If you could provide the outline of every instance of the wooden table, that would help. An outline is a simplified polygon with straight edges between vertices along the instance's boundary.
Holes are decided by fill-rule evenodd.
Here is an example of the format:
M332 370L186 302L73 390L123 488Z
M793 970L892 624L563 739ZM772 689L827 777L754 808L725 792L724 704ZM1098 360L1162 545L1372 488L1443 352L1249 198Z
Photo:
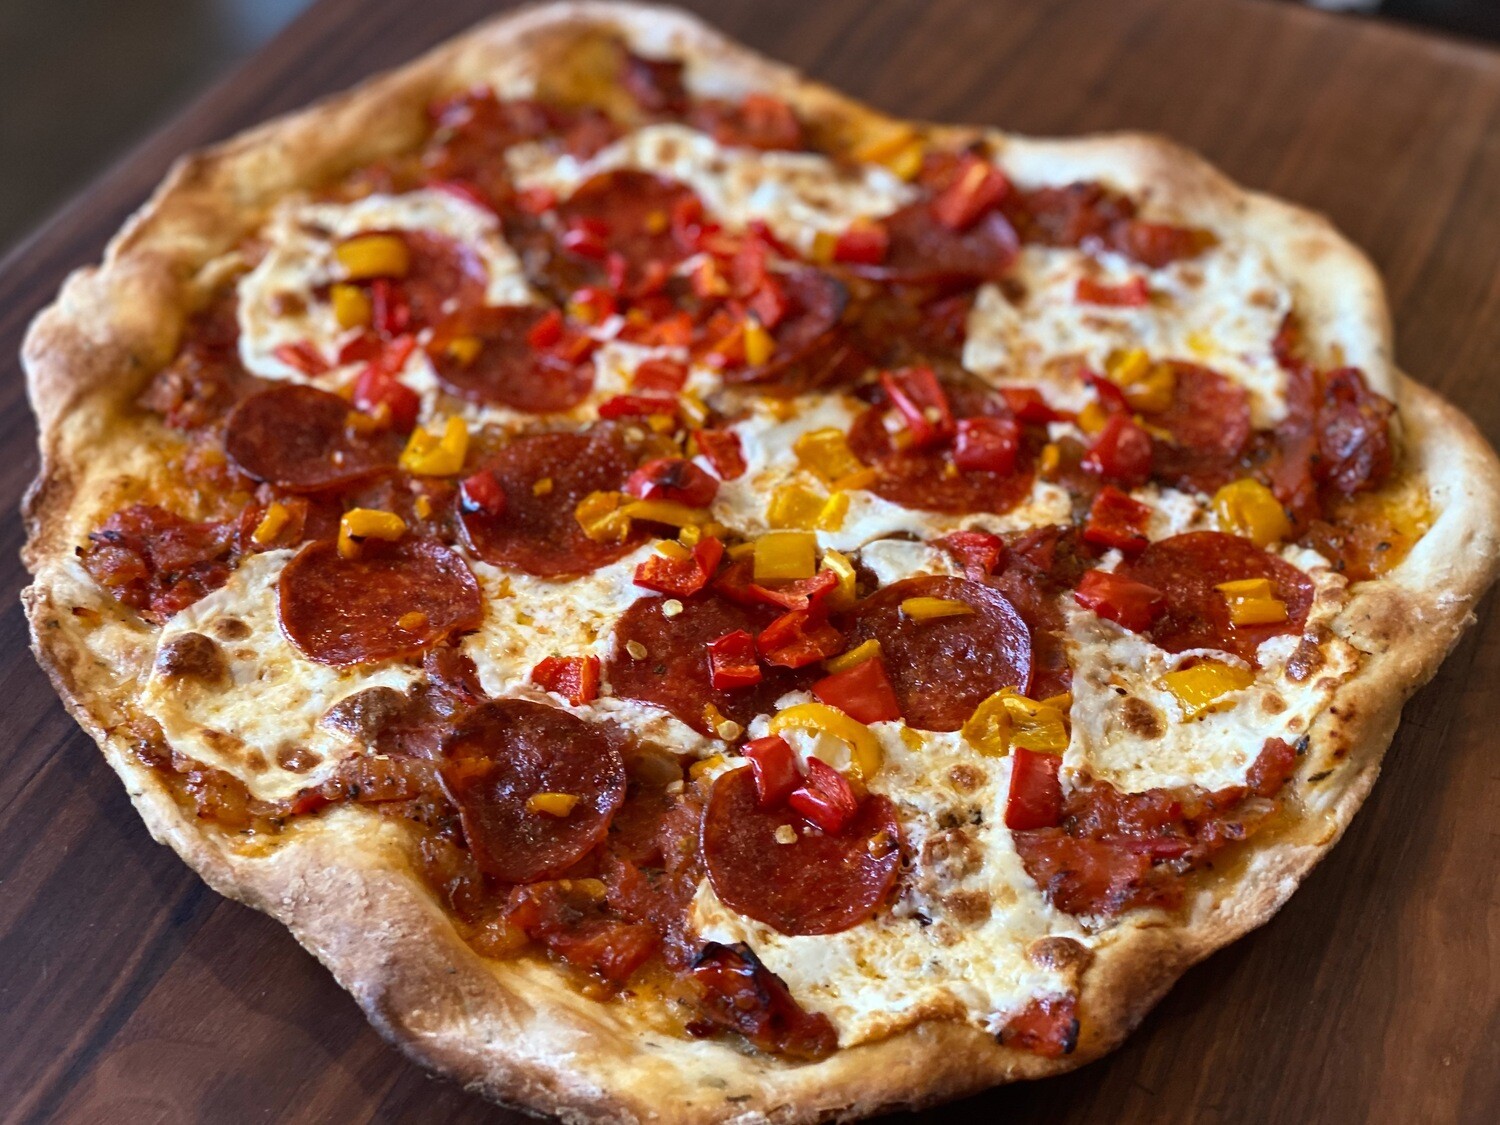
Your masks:
M322 0L262 54L104 177L0 266L0 416L4 610L0 634L0 1114L16 1122L498 1121L511 1117L408 1065L370 1030L354 1005L277 924L210 891L171 854L152 843L96 751L63 712L25 648L16 505L35 468L32 425L15 356L25 324L72 267L87 263L178 154L398 62L493 10L484 0ZM1500 425L1500 54L1423 35L1249 0L983 0L863 4L853 0L732 0L698 4L733 35L882 107L912 116L984 122L1042 135L1129 127L1158 130L1204 152L1241 181L1328 212L1379 264L1388 279L1404 366L1466 408L1494 441ZM1344 841L1271 925L1191 972L1119 1053L1072 1076L1000 1090L943 1112L1020 1120L1193 1122L1500 1121L1500 869L1495 850L1500 778L1492 748L1500 718L1500 624L1490 604L1433 684L1411 701L1381 782Z

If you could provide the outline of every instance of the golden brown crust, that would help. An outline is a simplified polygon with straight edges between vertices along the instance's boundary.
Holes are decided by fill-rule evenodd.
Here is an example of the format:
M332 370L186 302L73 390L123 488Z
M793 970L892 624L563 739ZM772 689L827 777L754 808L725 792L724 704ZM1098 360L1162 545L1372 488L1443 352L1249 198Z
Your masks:
M1114 181L1189 220L1251 232L1292 279L1319 351L1358 363L1401 406L1410 471L1424 478L1437 518L1430 532L1385 581L1356 589L1339 631L1367 656L1312 732L1322 761L1305 765L1299 776L1332 770L1318 785L1297 784L1302 816L1251 853L1236 876L1203 885L1180 926L1126 919L1098 948L1084 979L1082 1036L1076 1053L1056 1062L1005 1048L973 1028L937 1021L803 1065L655 1031L632 1008L584 999L560 971L532 961L489 963L471 951L413 873L403 836L392 823L350 808L293 828L273 847L224 835L196 821L133 753L123 725L132 684L108 670L150 660L150 632L117 612L114 660L98 660L71 606L92 603L71 554L125 472L150 473L150 450L131 449L120 412L170 355L198 295L197 271L250 233L284 192L311 187L417 140L430 97L487 78L507 82L537 71L582 32L616 28L647 54L680 53L727 85L776 91L831 133L867 131L885 119L728 42L690 18L665 9L559 2L487 24L395 73L185 160L112 243L101 266L77 272L33 326L23 352L41 433L43 467L27 499L27 563L38 579L24 595L37 655L74 718L97 740L156 839L173 847L216 889L278 917L337 976L383 1033L412 1057L493 1098L573 1120L694 1122L755 1117L798 1122L928 1104L1009 1080L1069 1070L1115 1047L1188 966L1266 920L1342 833L1373 782L1406 698L1435 672L1495 574L1500 548L1500 467L1485 442L1456 409L1394 371L1384 298L1370 265L1320 218L1239 189L1197 158L1155 138L1123 135L1054 143L960 129L933 129L949 137L989 136L1007 167L1044 181L1086 176Z

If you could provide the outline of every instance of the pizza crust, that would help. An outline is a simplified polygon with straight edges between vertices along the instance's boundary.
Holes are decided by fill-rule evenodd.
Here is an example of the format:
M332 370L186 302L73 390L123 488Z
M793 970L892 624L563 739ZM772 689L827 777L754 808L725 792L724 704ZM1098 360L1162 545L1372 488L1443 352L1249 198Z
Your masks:
M277 199L418 142L428 99L486 78L503 85L543 70L582 33L616 29L645 54L677 54L735 88L772 90L830 133L866 132L889 119L752 54L678 11L600 3L555 3L492 21L402 69L184 160L112 242L101 265L75 273L30 329L23 355L41 434L42 468L26 500L26 562L38 579L23 595L37 656L72 715L98 742L156 840L170 845L217 890L277 917L348 989L381 1032L414 1059L491 1098L573 1121L712 1121L757 1117L801 1122L925 1105L1007 1081L1067 1071L1113 1049L1189 966L1268 919L1340 836L1372 785L1405 699L1434 674L1495 574L1500 553L1500 462L1460 412L1394 369L1384 297L1373 267L1320 217L1238 188L1200 159L1158 138L1127 135L1044 142L977 130L933 127L937 138L991 137L1004 164L1056 183L1075 176L1105 179L1193 223L1241 231L1266 245L1294 286L1316 353L1363 366L1373 386L1400 404L1408 469L1425 481L1437 520L1408 558L1381 582L1356 587L1339 630L1368 656L1313 728L1314 745L1342 759L1322 785L1297 784L1306 815L1255 845L1235 876L1204 883L1177 926L1148 914L1115 925L1084 976L1078 1050L1058 1061L1006 1048L971 1026L934 1021L810 1064L746 1053L721 1040L695 1041L652 1029L632 1007L585 999L562 969L537 961L488 962L471 951L416 876L398 825L352 807L295 826L270 846L224 835L182 810L158 776L136 759L121 723L129 689L90 652L68 572L74 546L120 494L122 475L150 476L150 451L132 447L127 410L146 380L173 355L186 318L203 295L197 273L258 226ZM119 631L132 643L150 660L150 630L135 625Z

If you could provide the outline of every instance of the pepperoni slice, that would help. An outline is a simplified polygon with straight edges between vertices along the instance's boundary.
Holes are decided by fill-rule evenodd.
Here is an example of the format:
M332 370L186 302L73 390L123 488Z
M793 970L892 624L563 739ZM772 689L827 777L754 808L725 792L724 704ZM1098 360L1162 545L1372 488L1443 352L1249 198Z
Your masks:
M1072 683L1065 639L1066 621L1059 602L1059 595L1075 586L1083 573L1094 565L1098 552L1083 540L1078 528L1053 525L1008 536L1004 567L990 582L1009 598L1029 627L1033 643L1031 694L1039 700L1068 691Z
M627 776L622 756L608 733L558 708L523 700L498 700L474 710L443 740L440 776L448 796L458 808L468 848L482 872L506 883L526 883L560 876L606 837L612 818L626 796ZM565 816L528 806L531 798L540 793L568 795L577 799Z
M636 462L616 427L602 426L580 433L547 433L521 437L501 449L484 467L497 479L506 499L501 511L461 508L460 516L467 543L482 560L497 565L514 567L541 577L577 576L588 573L629 553L646 537L639 529L622 542L591 541L576 520L575 510L580 500L594 491L620 491ZM538 481L551 480L550 488L537 489Z
M301 493L314 493L351 484L387 470L395 464L400 451L401 437L387 429L364 435L347 425L352 409L347 401L326 391L299 384L285 384L259 392L242 401L228 417L224 440L225 450L234 467L251 478Z
M873 407L859 416L850 429L849 442L852 452L879 474L869 489L880 497L906 507L955 514L982 512L1004 513L1029 496L1032 484L1031 458L1024 445L1015 471L1004 474L984 470L952 471L950 449L943 445L918 449L897 450L884 424L884 408ZM997 410L999 404L975 394L949 391L957 415L970 418Z
M991 211L962 232L952 230L936 220L930 201L920 200L898 210L883 220L890 242L884 262L871 266L852 265L850 270L878 280L940 284L962 284L1003 278L1010 269L1020 245L1015 229L1000 211Z
M958 730L982 700L1007 686L1025 694L1032 683L1033 647L1029 628L1009 599L996 589L968 579L935 576L906 579L888 586L856 605L846 616L849 648L872 638L880 641L886 667L906 723L919 729L943 731ZM903 613L902 602L915 597L950 599L968 603L973 613L920 620Z
M775 608L740 605L712 592L681 600L684 610L672 618L661 613L665 598L639 599L621 616L615 627L615 651L606 668L606 677L616 697L642 701L664 709L705 735L717 734L705 716L706 705L713 705L724 717L746 726L756 715L769 713L780 696L808 683L808 674L773 666L764 666L760 683L740 689L717 690L711 684L707 647L712 641L741 629L755 635L776 617ZM627 647L632 641L646 650L642 658L633 657Z
M407 310L408 319L405 330L413 332L436 325L456 311L483 305L488 272L473 249L447 236L420 230L391 231L407 245L409 261L407 273L393 286Z
M1172 404L1165 411L1148 417L1152 425L1171 434L1170 440L1153 442L1153 474L1175 486L1209 492L1244 474L1237 464L1251 436L1251 419L1248 395L1240 385L1213 371L1196 365L1174 362L1175 382Z
M562 412L571 409L586 397L593 385L592 366L571 364L533 348L527 336L549 311L538 306L504 306L478 309L464 317L465 334L479 340L482 348L470 361L462 362L447 349L438 349L432 358L440 384L452 394L476 403L499 404L530 413Z
M795 818L784 809L760 810L752 769L742 767L721 775L714 785L703 817L700 840L708 875L718 897L732 909L789 935L829 934L844 931L870 918L889 897L900 866L901 835L894 805L885 796L871 795L862 803L852 822L837 836L803 829L792 844L778 842L777 830Z
M845 371L841 359L847 353L840 324L849 302L849 293L844 284L830 274L811 268L801 268L780 276L780 283L790 306L789 312L773 331L776 349L774 358L765 366L730 372L725 376L729 381L753 383L763 388L785 393L801 393L836 382ZM864 370L862 362L850 375Z
M410 657L430 649L454 633L478 628L482 617L481 594L476 580L460 557L440 543L408 537L393 543L370 540L362 543L355 558L343 558L332 539L310 543L284 567L278 583L278 610L283 633L312 661L339 666Z
M1160 647L1173 653L1199 648L1219 649L1253 662L1258 645L1272 636L1300 632L1314 597L1313 585L1308 577L1292 565L1264 551L1245 538L1216 532L1192 532L1153 543L1135 560L1118 568L1120 574L1165 592L1169 608L1147 634ZM1230 623L1227 600L1215 587L1224 582L1255 578L1270 579L1275 597L1287 606L1287 619L1285 623L1236 627Z
M619 254L632 268L633 280L639 280L648 263L674 264L687 254L674 235L671 219L674 210L697 198L690 188L680 182L633 169L620 169L597 174L579 186L556 210L565 245L568 231L599 224L597 245L576 251L565 248L553 265L554 284L568 291L581 285L595 283L605 277L604 260L609 254Z

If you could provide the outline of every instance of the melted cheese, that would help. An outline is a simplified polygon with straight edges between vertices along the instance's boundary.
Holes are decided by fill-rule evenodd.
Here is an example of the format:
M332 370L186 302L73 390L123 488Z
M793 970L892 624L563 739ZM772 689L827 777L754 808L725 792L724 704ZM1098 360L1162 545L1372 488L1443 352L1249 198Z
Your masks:
M1284 414L1285 377L1270 348L1291 303L1290 292L1263 251L1244 244L1220 244L1200 258L1177 262L1159 270L1148 270L1109 252L1091 256L1082 250L1028 246L1019 253L1013 275L1023 294L1014 304L994 285L982 286L970 316L963 365L999 384L1040 382L1049 387L1049 398L1072 410L1082 405L1079 383L1049 374L1050 361L1079 356L1100 371L1111 351L1139 346L1155 359L1176 359L1203 364L1239 382L1249 393L1254 424L1270 426ZM1145 273L1153 295L1151 303L1138 309L1080 303L1074 296L1079 278L1092 275L1095 260L1103 267L1099 281L1109 285Z
M879 1038L928 1017L961 1019L995 1033L1035 996L1069 992L1070 984L1059 972L1030 960L1026 950L1040 938L1066 935L1086 945L1090 940L1075 920L1052 909L1024 870L1002 821L1011 759L982 757L968 748L956 734L926 734L916 750L901 737L901 723L876 724L886 763L870 787L896 802L911 863L900 884L905 890L893 909L838 935L788 936L725 908L705 880L692 902L692 923L702 937L723 942L746 941L769 968L783 978L804 1007L830 1017L844 1046ZM788 741L801 742L800 732L790 732Z
M525 280L519 260L502 237L497 216L446 191L422 190L396 196L377 194L349 203L288 203L276 209L264 233L269 248L260 262L239 284L240 355L247 369L262 377L306 381L301 372L276 357L278 347L308 341L331 363L350 334L339 327L329 301L315 297L315 291L339 278L334 246L341 240L364 232L398 230L429 231L444 235L474 252L487 273L486 300L491 304L526 304L536 300ZM427 366L426 357L418 351L408 366Z
M140 695L141 707L159 723L172 748L198 761L223 770L243 781L254 796L268 801L284 798L327 775L339 760L359 750L357 743L318 723L328 708L353 693L379 685L405 691L419 676L416 670L400 663L339 669L306 660L284 637L278 624L276 582L293 551L275 551L254 556L244 561L225 586L174 616L162 629L158 642L158 654L190 632L211 639L223 653L228 679L215 683L189 677L163 675L159 657Z
M894 211L914 197L913 188L879 166L845 167L820 154L725 147L700 131L674 124L652 124L636 130L584 161L567 156L556 157L541 143L516 146L507 151L507 162L520 188L547 188L564 197L593 175L620 168L638 169L678 180L693 189L713 215L732 227L743 228L756 219L767 223L779 238L807 253L818 232L841 233L857 218L879 217Z

